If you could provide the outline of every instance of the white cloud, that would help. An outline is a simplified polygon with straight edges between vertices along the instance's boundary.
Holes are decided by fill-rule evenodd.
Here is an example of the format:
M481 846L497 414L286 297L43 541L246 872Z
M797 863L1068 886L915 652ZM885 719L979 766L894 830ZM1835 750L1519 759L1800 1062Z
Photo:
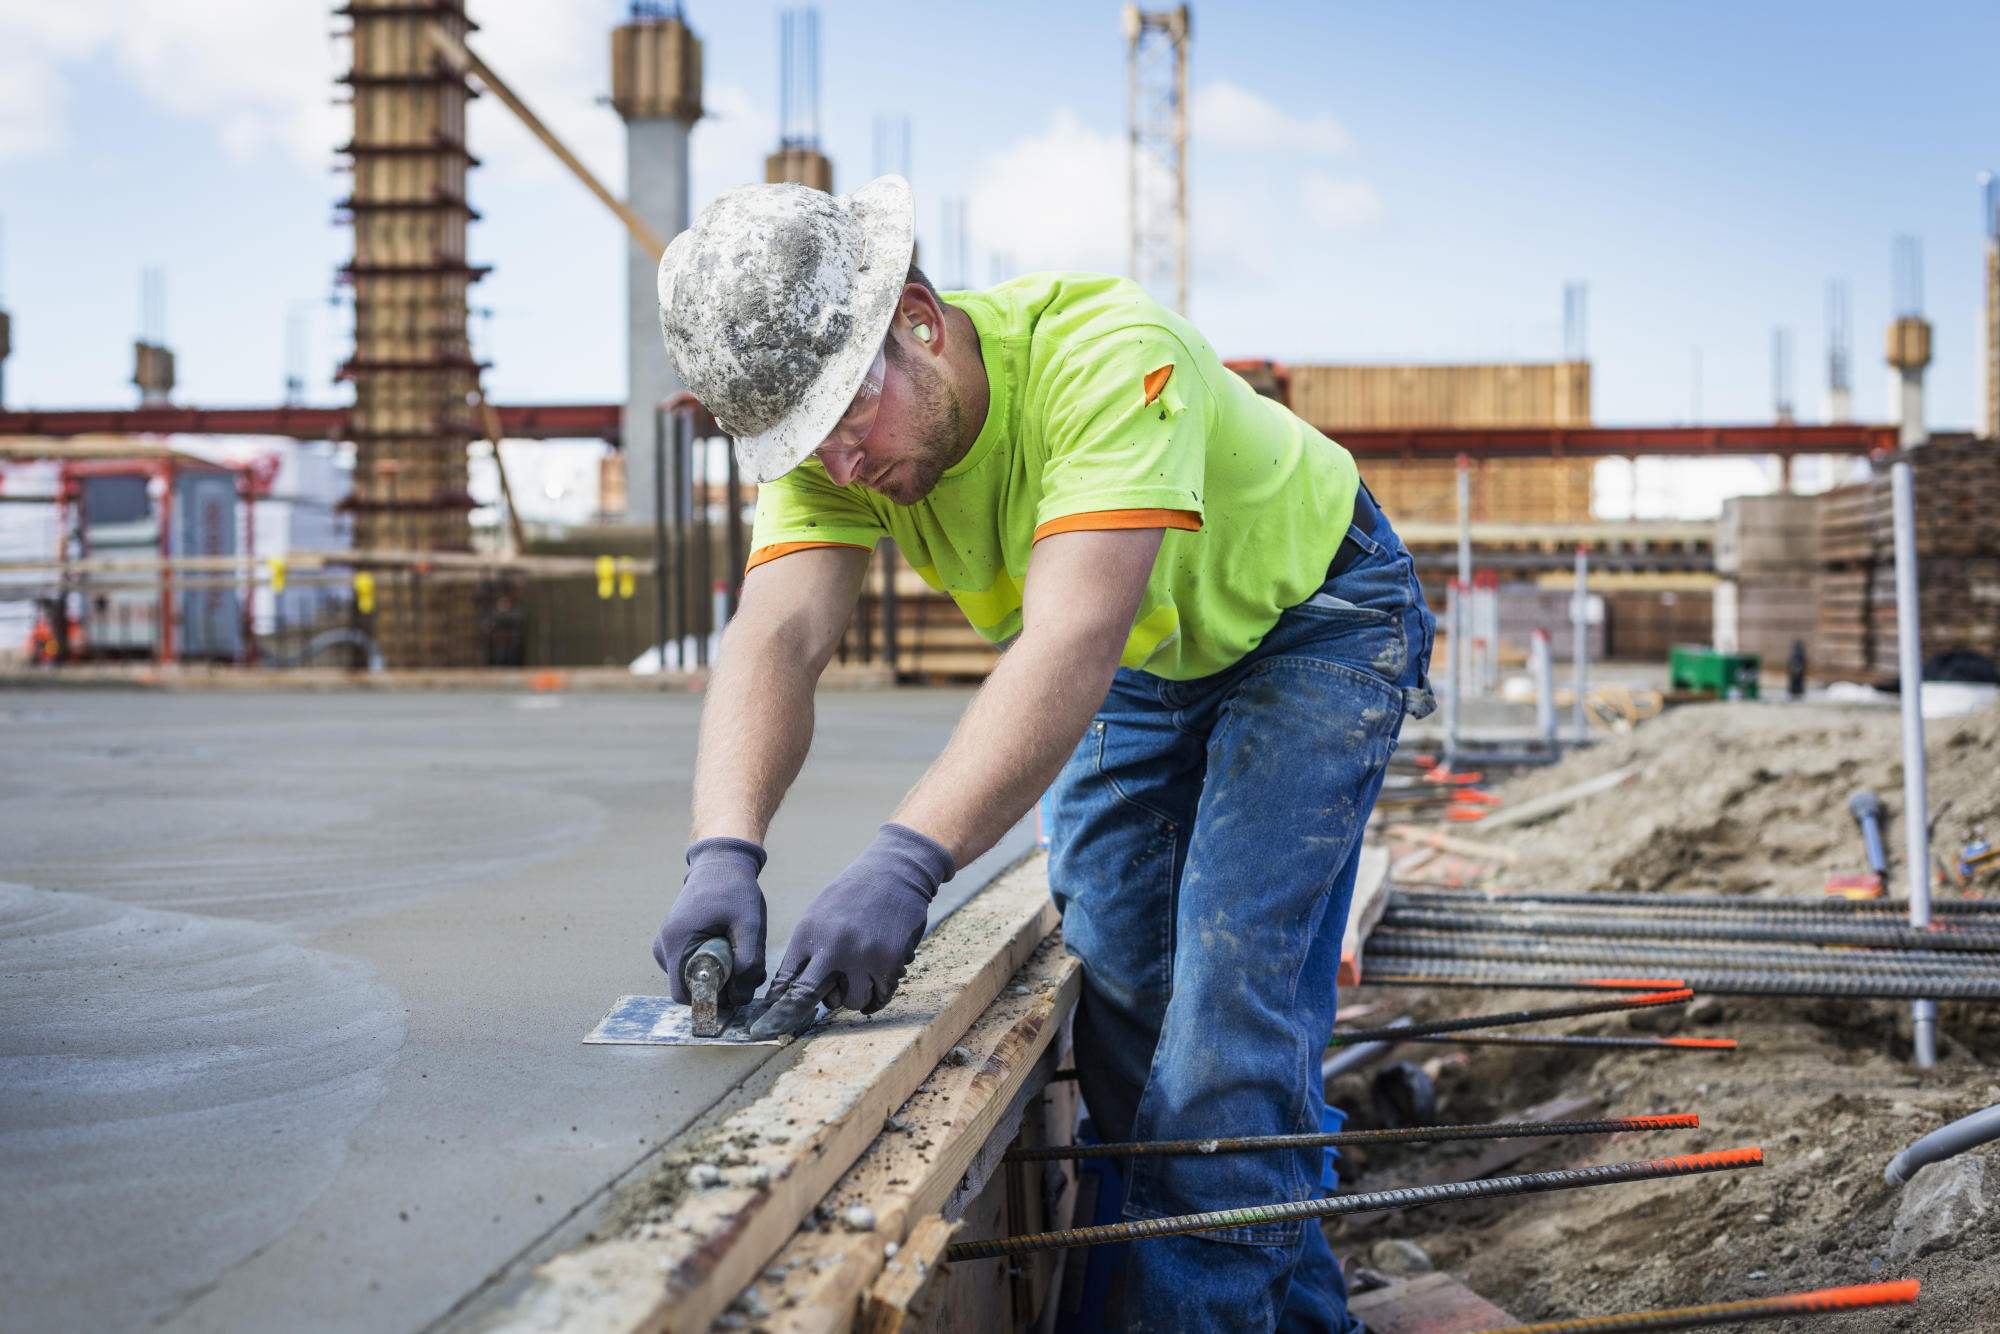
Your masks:
M248 162L274 146L309 168L324 169L351 133L351 113L335 80L348 65L347 43L329 39L336 25L330 4L301 0L0 0L0 160L59 150L68 143L73 81L82 65L107 60L145 98L169 113L208 123L231 159ZM616 114L596 100L609 91L609 46L602 12L571 0L481 0L471 46L613 190L622 182L623 138ZM482 159L500 179L538 181L566 174L553 157L494 97L482 97L469 107L468 134Z
M68 83L73 67L106 59L146 97L170 113L211 121L226 152L243 161L273 143L315 168L327 164L345 116L332 103L342 58L328 38L329 17L320 5L259 0L206 0L195 6L180 0L98 0L92 4L50 3L46 0L0 0L0 159L60 150L68 141L71 94Z
M778 137L777 119L769 110L755 105L740 88L725 83L703 87L704 114L690 136L691 215L724 190L743 183L764 181L764 157L776 148ZM836 188L852 188L848 183L836 180Z
M1373 186L1365 180L1357 178L1335 178L1316 168L1305 172L1300 189L1301 202L1308 217L1326 229L1334 231L1354 231L1363 230L1379 222L1384 214L1383 204Z
M1203 85L1194 95L1190 112L1190 135L1198 147L1215 146L1230 150L1283 152L1316 156L1335 155L1347 151L1352 144L1346 129L1324 111L1308 116L1293 116L1257 94L1232 83L1219 80Z
M1045 128L983 158L968 196L968 228L974 235L975 252L1004 252L1021 271L1060 268L1123 272L1127 261L1127 146L1123 137L1086 127L1067 109L1054 112Z
M624 132L614 109L597 100L610 94L610 38L602 9L571 0L480 0L475 12L480 28L467 43L613 193L624 194ZM468 109L467 136L486 169L504 181L570 180L569 171L495 96L477 98Z

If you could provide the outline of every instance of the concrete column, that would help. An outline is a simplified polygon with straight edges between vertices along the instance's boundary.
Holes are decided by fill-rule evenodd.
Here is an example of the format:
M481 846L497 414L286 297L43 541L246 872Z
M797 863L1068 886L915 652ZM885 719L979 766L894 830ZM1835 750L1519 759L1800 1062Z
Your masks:
M654 477L656 406L684 389L669 363L660 330L657 291L657 259L626 237L628 276L628 392L621 423L627 486L627 522L651 523L655 491ZM627 200L631 207L662 237L670 240L689 224L688 159L689 125L677 119L649 118L627 121Z
M680 18L635 7L634 20L613 30L611 48L612 104L627 126L626 200L632 209L667 243L689 225L689 133L701 114L702 43ZM650 523L654 512L657 408L684 389L668 362L658 322L657 256L647 254L627 237L628 291L628 393L621 424L629 523Z

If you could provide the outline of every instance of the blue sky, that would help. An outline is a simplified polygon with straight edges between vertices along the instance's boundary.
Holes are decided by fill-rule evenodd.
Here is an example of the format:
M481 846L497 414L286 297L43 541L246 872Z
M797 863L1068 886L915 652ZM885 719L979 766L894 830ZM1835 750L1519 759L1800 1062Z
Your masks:
M1857 414L1883 416L1892 237L1911 232L1924 241L1926 311L1937 327L1931 423L1968 426L1978 413L1977 335L1982 263L1976 172L2000 164L2000 122L1988 91L2000 13L1993 5L1794 3L1199 4L1194 5L1194 317L1226 355L1309 361L1542 360L1560 353L1563 283L1586 281L1599 422L1689 420L1693 349L1702 349L1704 421L1768 420L1772 328L1793 329L1800 416L1817 419L1825 382L1825 283L1850 283ZM163 266L183 401L219 405L277 401L283 387L287 320L305 319L310 399L342 401L329 373L346 348L347 311L324 303L349 242L331 207L346 190L331 151L344 134L330 6L291 0L0 2L0 300L15 316L8 405L126 404L142 268ZM938 257L942 199L967 198L972 280L1037 266L1123 267L1124 55L1115 3L899 4L833 0L821 6L824 142L843 190L871 175L874 117L907 114L925 255ZM609 401L623 396L623 243L617 225L487 98L475 109L474 257L496 269L477 290L476 345L503 400ZM615 185L623 174L620 128L608 106L608 30L625 8L608 0L471 0L481 52ZM695 132L696 204L760 170L776 135L776 4L688 0L687 17L705 42L708 118Z

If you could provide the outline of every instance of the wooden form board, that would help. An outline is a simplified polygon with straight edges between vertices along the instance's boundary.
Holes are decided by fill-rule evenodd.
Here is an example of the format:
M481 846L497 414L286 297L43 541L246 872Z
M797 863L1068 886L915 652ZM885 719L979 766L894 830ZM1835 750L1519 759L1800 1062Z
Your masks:
M1379 843L1364 843L1343 936L1336 986L1349 987L1359 985L1361 978L1361 957L1368 935L1379 921L1388 904L1391 888L1391 858L1389 850Z
M900 1327L890 1318L899 1300L907 1313L914 1300L900 1295L935 1275L918 1273L908 1255L927 1219L967 1220L978 1235L987 1235L976 1207L1033 1098L1038 1097L1067 1046L1066 1026L1080 989L1081 967L1052 936L958 1043L963 1058L944 1063L894 1112L894 1121L828 1195L809 1226L798 1231L769 1264L738 1310L751 1312L771 1334L839 1334L853 1328ZM869 1209L875 1225L867 1231L851 1231L839 1221L855 1205ZM965 1268L990 1279L988 1262L969 1262ZM887 1267L905 1260L898 1275ZM954 1284L976 1276L954 1274ZM1045 1164L1025 1165L1039 1175Z
M1354 1296L1349 1303L1350 1312L1361 1319L1373 1334L1464 1334L1518 1324L1514 1317L1444 1273L1432 1273L1390 1283L1387 1287Z
M924 941L894 1001L872 1018L847 1013L818 1033L787 1048L664 1150L658 1174L624 1208L647 1222L539 1264L523 1293L486 1328L578 1334L704 1330L743 1292L880 1133L886 1120L932 1072L1058 925L1039 853L1008 872L958 910ZM697 1187L699 1165L719 1170L716 1184Z

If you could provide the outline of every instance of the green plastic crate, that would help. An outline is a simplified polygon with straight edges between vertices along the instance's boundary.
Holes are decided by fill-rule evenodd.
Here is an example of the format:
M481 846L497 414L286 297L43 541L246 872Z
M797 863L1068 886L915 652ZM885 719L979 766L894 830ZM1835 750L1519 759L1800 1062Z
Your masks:
M1708 691L1723 699L1759 699L1760 659L1758 655L1720 652L1710 647L1678 645L1670 649L1670 689Z

